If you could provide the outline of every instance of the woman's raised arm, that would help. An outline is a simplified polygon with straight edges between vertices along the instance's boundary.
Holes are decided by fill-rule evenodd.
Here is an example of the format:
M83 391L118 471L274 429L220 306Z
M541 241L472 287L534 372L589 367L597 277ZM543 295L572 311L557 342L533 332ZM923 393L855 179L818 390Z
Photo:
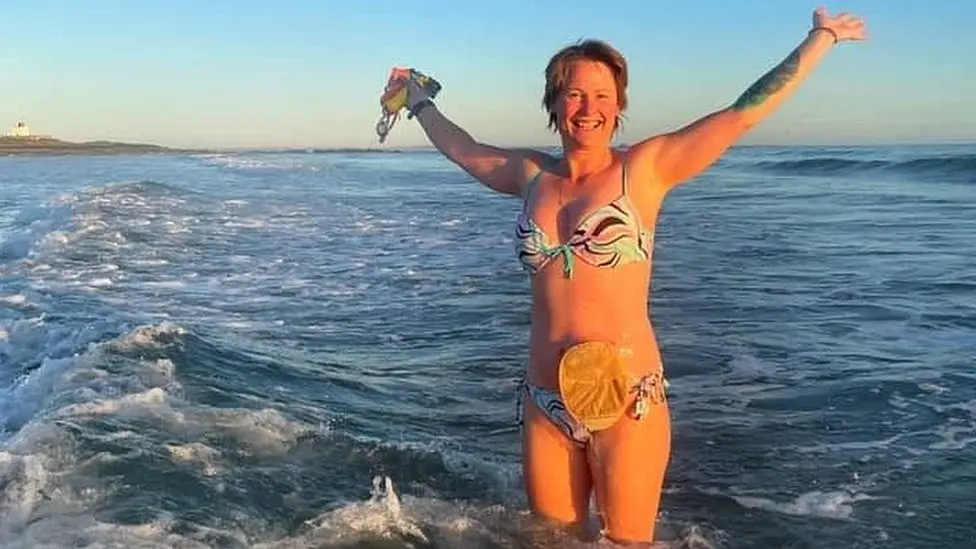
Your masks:
M522 149L506 149L478 142L468 133L441 113L432 102L416 84L411 81L408 85L409 94L408 107L418 120L428 139L437 150L484 185L500 193L512 195L520 195L525 179L525 162L531 160L538 164L540 152Z
M863 40L866 36L863 20L858 17L844 13L830 17L822 7L813 12L813 27L804 40L779 63L755 82L728 107L705 116L673 132L652 137L632 147L633 162L646 165L657 181L667 186L674 186L696 176L708 168L732 145L754 126L770 115L791 95L836 43L849 40Z

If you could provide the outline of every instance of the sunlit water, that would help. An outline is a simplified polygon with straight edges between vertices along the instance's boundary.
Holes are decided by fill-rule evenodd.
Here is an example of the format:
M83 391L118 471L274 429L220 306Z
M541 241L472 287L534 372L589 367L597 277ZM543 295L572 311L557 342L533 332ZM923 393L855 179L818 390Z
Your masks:
M75 547L573 547L577 542L529 518L521 491L514 386L524 367L528 324L527 278L514 259L512 233L518 201L490 194L435 153L263 154L79 158L0 158L0 545ZM742 148L668 198L658 228L652 312L671 383L675 443L657 536L676 547L971 547L976 521L976 215L976 148Z

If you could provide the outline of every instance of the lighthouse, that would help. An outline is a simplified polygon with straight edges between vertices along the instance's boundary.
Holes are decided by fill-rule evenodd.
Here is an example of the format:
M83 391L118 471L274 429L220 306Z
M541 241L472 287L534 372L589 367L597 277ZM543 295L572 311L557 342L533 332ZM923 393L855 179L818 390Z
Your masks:
M27 138L31 136L30 131L26 123L22 121L18 121L14 126L11 131L8 135L10 137L23 138Z

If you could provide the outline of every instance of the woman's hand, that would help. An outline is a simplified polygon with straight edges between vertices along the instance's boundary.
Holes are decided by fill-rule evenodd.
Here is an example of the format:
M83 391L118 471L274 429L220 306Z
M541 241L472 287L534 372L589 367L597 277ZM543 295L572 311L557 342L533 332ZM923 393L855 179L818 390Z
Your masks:
M859 17L845 12L832 16L826 12L826 7L820 6L813 12L813 29L826 29L834 34L837 42L866 40L867 36L866 29L863 19Z
M407 78L406 87L408 93L407 98L406 107L410 110L419 103L423 101L431 98L424 88L420 87L413 78Z

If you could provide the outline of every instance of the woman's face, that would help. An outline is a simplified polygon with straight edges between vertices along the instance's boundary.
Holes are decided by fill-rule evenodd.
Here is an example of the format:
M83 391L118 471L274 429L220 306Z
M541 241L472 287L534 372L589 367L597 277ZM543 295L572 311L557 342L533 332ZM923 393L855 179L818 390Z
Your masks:
M615 80L611 69L601 62L586 60L577 60L570 65L570 76L565 87L559 95L556 102L557 127L563 139L582 147L608 146L612 138L620 111L617 100L618 95Z

